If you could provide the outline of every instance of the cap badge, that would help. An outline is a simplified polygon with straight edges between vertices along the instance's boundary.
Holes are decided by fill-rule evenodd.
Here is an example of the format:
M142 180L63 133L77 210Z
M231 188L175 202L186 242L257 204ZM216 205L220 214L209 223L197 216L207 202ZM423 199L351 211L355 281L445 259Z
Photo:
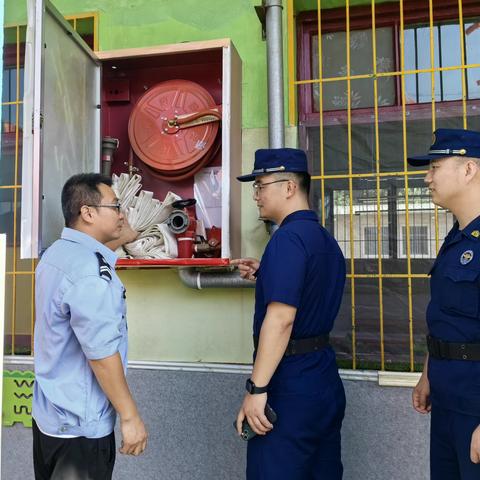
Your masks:
M475 230L471 232L471 235L476 238L478 238L480 236L480 232L479 230Z
M474 254L472 250L468 250L464 252L463 252L460 258L460 262L462 265L466 265L472 261Z

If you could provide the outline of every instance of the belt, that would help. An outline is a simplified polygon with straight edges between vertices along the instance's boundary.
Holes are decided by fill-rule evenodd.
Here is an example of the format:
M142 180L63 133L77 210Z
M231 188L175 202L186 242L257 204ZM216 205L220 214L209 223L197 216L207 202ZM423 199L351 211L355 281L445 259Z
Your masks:
M429 353L433 358L444 360L457 360L480 361L480 343L472 343L446 342L427 335L427 345Z
M284 356L287 356L299 354L303 354L315 351L319 351L329 346L329 335L320 335L320 336L298 339L290 339L284 354ZM255 351L257 348L259 339L255 335L253 339Z

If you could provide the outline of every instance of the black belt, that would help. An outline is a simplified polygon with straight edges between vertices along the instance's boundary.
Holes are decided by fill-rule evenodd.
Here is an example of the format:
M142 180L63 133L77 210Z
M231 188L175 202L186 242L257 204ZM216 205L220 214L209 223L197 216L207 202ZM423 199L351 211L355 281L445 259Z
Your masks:
M457 360L480 361L480 343L472 343L446 342L427 335L427 345L429 353L433 358L445 360Z
M288 356L298 354L303 354L315 351L319 351L329 346L329 335L322 335L314 337L299 339L290 339L284 354L284 356ZM253 338L255 351L258 346L258 337L254 336Z

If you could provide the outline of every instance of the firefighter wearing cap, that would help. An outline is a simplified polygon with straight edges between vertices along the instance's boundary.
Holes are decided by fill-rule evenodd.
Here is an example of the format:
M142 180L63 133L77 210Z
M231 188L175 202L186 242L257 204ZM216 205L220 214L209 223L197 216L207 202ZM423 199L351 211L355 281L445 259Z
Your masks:
M430 166L425 179L435 204L451 211L456 216L457 221L446 237L430 272L431 299L427 309L426 316L429 334L427 338L428 354L422 375L413 392L413 406L420 413L431 413L430 466L432 480L471 480L480 478L480 133L466 130L440 129L435 132L434 142L426 156L408 158L409 163L414 166Z
M334 352L327 340L339 308L345 281L345 261L337 242L320 224L315 213L309 209L308 200L310 181L305 153L301 150L284 148L258 150L255 155L254 172L237 178L244 182L253 181L254 196L261 219L268 219L279 225L266 247L260 263L256 260L247 258L231 261L239 267L242 276L256 281L256 295L253 331L255 348L253 372L246 384L247 392L237 418L237 428L240 435L244 419L258 435L248 441L247 458L247 480L285 479L294 480L314 479L341 480L343 471L340 452L340 431L345 409L345 394L337 369ZM276 412L277 420L273 425L265 414L266 403Z

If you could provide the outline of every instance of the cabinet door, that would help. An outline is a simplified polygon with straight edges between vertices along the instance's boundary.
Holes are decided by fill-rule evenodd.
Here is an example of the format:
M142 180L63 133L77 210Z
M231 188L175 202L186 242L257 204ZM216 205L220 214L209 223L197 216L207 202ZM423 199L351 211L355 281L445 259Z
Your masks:
M22 178L21 233L21 258L35 258L60 236L64 223L61 207L61 189L67 179L76 173L100 171L100 64L90 49L48 0L28 0L28 19L25 64L25 77Z

